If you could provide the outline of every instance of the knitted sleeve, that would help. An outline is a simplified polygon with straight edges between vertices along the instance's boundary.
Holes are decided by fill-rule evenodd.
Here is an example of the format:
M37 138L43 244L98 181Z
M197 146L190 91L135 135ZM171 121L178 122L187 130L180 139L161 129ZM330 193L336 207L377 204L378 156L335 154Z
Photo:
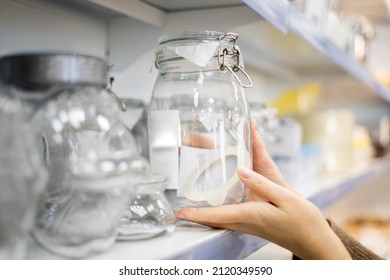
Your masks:
M379 260L383 258L381 258L365 247L363 245L353 238L346 233L340 228L332 221L328 220L329 225L336 234L340 239L348 251L351 256L353 260Z
M353 260L380 260L383 258L381 258L360 243L349 235L336 225L333 221L329 220L327 220L330 226L335 233L340 239L346 248ZM300 258L294 255L293 256L293 260L299 260Z

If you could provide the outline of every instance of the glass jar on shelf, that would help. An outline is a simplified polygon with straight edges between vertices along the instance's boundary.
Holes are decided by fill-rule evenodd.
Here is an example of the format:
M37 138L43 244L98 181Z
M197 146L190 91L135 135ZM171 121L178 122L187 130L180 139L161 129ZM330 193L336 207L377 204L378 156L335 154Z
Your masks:
M257 128L259 134L260 134L262 141L267 148L275 144L277 140L276 131L279 125L279 120L277 117L278 110L274 108L268 107L265 103L259 102L250 102L249 107L250 113L252 118L256 120Z
M120 116L121 119L131 131L135 139L138 150L140 155L145 159L149 160L149 144L147 122L147 106L142 100L130 98L121 98L122 102L126 105L126 110L121 113Z
M44 189L47 178L47 173L40 159L37 144L35 141L34 134L24 117L23 109L19 101L10 95L4 86L3 88L0 83L0 183L0 259L24 259L25 257L27 240L28 234L33 225L39 196Z
M168 182L166 178L156 175L150 175L143 180L137 185L123 216L122 217L119 222L118 229L118 240L136 240L147 239L159 236L163 234L173 232L175 228L175 215L164 193Z
M237 44L238 34L209 31L170 33L160 37L156 51L156 66L159 71L154 87L148 118L151 171L169 178L167 192L174 209L187 206L204 207L237 203L245 199L246 191L236 172L237 167L251 167L251 152L250 119L244 88L251 86L251 82L242 65L242 57Z
M54 253L70 258L82 258L108 249L115 242L117 223L125 210L129 197L129 189L135 185L141 176L134 167L139 159L132 134L119 119L119 108L106 90L107 80L107 67L104 61L96 57L71 54L49 54L39 53L12 55L3 58L3 64L7 65L6 83L11 93L19 97L31 108L28 112L32 125L39 136L41 155L49 173L47 189L41 197L33 233L34 238L41 246Z
M277 116L278 111L274 108L268 107L264 104L260 103L251 103L250 108L251 116L256 120L258 131L267 150L267 151L277 166L288 183L296 184L299 172L300 156L300 151L302 144L302 129L300 124L292 118L286 117L281 118Z

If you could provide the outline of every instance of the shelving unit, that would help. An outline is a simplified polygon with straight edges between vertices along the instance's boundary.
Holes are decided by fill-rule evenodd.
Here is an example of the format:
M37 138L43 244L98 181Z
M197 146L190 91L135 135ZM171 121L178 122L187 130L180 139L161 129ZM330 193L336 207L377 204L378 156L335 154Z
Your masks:
M123 44L122 37L127 35L127 21L122 25L120 16L126 16L130 19L146 25L139 30L131 30L135 35L148 31L153 32L153 39L147 36L147 42L138 42L143 51L156 41L159 34L168 31L172 28L185 28L195 21L202 27L214 22L213 15L215 9L225 13L223 19L216 26L229 28L237 22L247 23L267 20L283 30L292 33L314 48L319 60L328 71L345 71L359 82L366 85L382 99L390 102L390 90L379 83L367 69L339 48L305 18L303 14L286 0L242 0L213 0L191 1L191 6L182 6L188 1L160 1L148 0L140 1L118 0L90 0L86 1L72 0L61 1L31 0L34 5L38 2L39 12L34 16L29 14L29 9L20 13L24 19L28 18L32 24L37 18L47 16L47 11L54 15L63 6L67 6L66 13L63 11L62 26L69 25L66 34L78 35L69 38L60 34L52 34L61 39L55 49L69 45L77 51L88 51L94 55L118 57L124 60L137 59L141 54ZM93 257L93 259L240 259L245 258L268 243L266 240L252 236L229 231L212 229L194 224L184 223L178 225L174 233L149 240L133 242L117 242L109 251ZM330 178L324 178L298 190L318 206L324 208L359 186L363 181L368 180L390 168L390 160L384 159L367 166L360 167L344 175ZM27 259L56 259L61 258L51 254L39 247L31 239ZM259 67L270 68L284 78L289 74L283 65L272 65L272 60L264 63L261 56L257 59L264 64ZM86 33L91 39L80 49L78 44L69 44L69 41L80 42ZM84 13L72 13L81 9L94 15L85 20ZM41 49L40 42L46 41L38 35L34 49ZM124 53L116 54L112 48L119 45ZM15 39L16 45L23 46L18 36L6 38ZM0 42L0 53L10 46ZM1 16L2 3L13 2L0 0L0 26L2 22ZM250 33L246 41L248 45L252 43ZM192 15L179 14L183 11L191 11ZM43 20L39 28L48 27ZM111 21L109 29L103 21ZM177 19L183 24L176 27ZM139 37L133 37L130 41L137 41ZM109 36L109 32L114 32L116 36ZM20 0L18 4L30 1ZM139 82L135 76L135 83ZM251 61L253 57L247 57Z

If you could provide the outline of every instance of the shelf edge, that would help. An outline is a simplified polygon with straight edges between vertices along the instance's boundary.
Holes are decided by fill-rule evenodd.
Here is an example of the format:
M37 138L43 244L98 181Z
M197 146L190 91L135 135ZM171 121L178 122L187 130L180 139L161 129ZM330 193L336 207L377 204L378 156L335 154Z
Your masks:
M166 13L153 7L139 1L117 0L113 0L109 1L105 0L86 0L95 4L130 17L141 21L156 27L161 27L165 24Z

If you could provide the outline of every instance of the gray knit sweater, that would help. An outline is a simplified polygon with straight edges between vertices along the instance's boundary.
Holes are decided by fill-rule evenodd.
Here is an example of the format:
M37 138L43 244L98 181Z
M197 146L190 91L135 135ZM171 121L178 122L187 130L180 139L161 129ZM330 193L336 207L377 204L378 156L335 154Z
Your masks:
M351 256L353 260L379 260L383 258L381 258L365 247L363 245L353 238L346 233L340 228L332 221L328 220L329 224L332 229L340 239L348 251Z

